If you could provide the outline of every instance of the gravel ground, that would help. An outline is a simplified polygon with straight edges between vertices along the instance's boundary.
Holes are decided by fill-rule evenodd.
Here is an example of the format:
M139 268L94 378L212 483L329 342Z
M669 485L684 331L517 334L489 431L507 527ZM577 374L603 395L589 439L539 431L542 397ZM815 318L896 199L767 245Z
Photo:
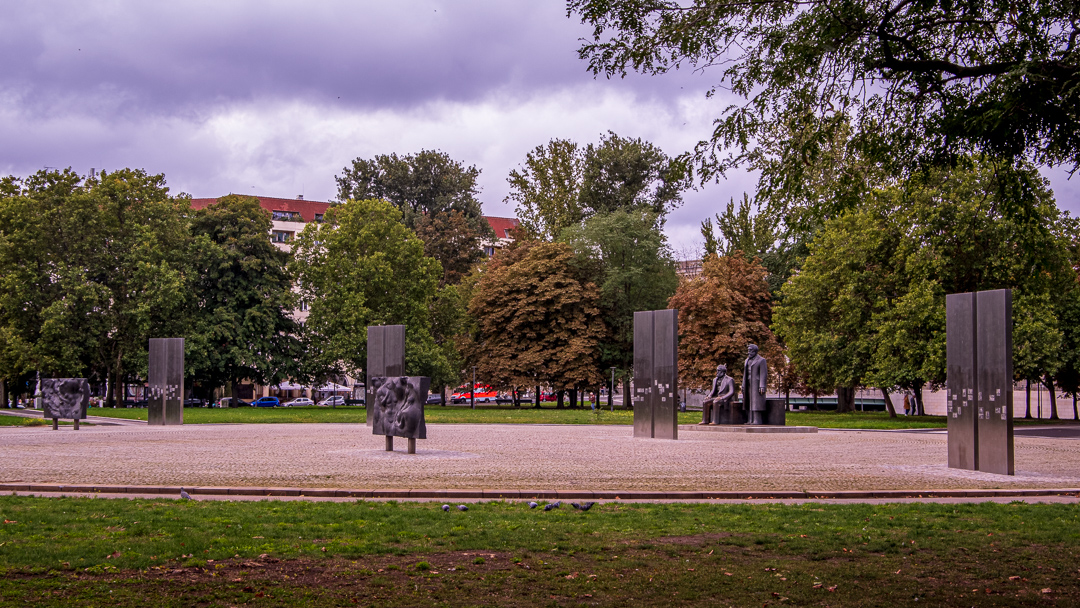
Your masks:
M684 431L678 441L634 439L629 426L505 425L428 425L428 440L419 440L417 455L405 454L405 439L397 439L394 453L383 451L384 437L372 435L367 427L341 424L272 424L264 425L219 425L94 427L53 431L47 427L0 427L0 482L147 485L305 487L364 489L477 489L698 491L797 490L887 490L1009 488L1080 488L1080 440L1017 437L1015 477L948 469L946 465L946 435L925 433L837 432L765 435Z

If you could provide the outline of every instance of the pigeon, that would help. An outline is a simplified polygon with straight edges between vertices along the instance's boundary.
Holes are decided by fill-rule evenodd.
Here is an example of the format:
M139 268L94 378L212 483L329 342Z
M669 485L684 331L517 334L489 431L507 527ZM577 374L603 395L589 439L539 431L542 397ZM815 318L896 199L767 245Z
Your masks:
M528 504L530 509L535 509L538 505L539 504L533 501L530 501Z
M587 502L581 505L574 505L575 507L576 508L582 511L586 511L590 509L596 503L592 502Z
M581 510L582 506L579 503L573 502L571 503L570 503L573 508L577 510Z
M463 511L463 512L468 510L468 506L464 505L458 505L457 507L459 511Z
M188 500L192 500L191 496L185 491L183 487L181 487L180 491L180 495L181 499Z
M549 511L556 508L559 508L561 504L561 501L558 501L554 503L550 503L544 506L544 511Z
M444 512L448 512L450 510L450 506L448 504L444 504L441 508Z

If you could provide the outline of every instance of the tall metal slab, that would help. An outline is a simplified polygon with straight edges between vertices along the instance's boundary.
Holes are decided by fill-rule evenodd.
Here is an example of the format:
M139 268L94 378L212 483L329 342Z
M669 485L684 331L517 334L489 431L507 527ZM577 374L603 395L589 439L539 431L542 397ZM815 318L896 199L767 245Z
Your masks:
M670 310L653 311L653 359L654 394L653 405L653 437L660 439L678 439L678 323L677 310Z
M391 325L389 326L368 326L367 331L367 362L365 392L365 403L369 406L374 402L375 392L371 385L370 379L377 377L399 377L404 375L405 369L405 325ZM372 425L374 418L371 407L365 407L366 425Z
M979 291L976 295L977 397L977 470L985 472L1009 475L1014 475L1013 395L1011 290Z
M653 326L654 316L652 311L634 312L634 336L633 387L632 402L634 410L634 437L653 438L654 415L653 409L653 341L654 333Z
M976 405L977 376L975 372L977 357L977 337L975 327L977 304L974 292L946 295L947 417L948 453L948 467L977 470L978 464L978 423Z
M634 409L634 437L678 439L678 310L673 310L634 312L634 384L632 400Z
M184 377L184 338L156 338L149 340L148 391L148 425L183 425Z

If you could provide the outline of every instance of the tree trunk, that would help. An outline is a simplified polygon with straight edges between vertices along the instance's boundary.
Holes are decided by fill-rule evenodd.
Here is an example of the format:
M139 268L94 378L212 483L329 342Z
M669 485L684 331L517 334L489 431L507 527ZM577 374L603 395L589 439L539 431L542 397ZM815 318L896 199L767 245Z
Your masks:
M836 387L837 403L837 413L849 413L854 411L854 404L853 399L854 389L852 388L839 386Z
M564 409L564 398L565 390L561 389L556 392L557 398L557 402L556 409Z
M1060 418L1057 411L1056 392L1052 379L1048 377L1044 377L1044 386L1046 386L1049 392L1050 402L1051 420L1059 420Z
M885 403L890 418L894 418L898 416L897 415L889 393L887 389L882 388L881 390Z
M534 395L534 400L535 408L541 408L541 389L540 385L536 385Z
M609 410L613 410L613 397L615 385L613 381L608 387L608 391L607 406Z
M633 409L633 405L631 395L631 380L628 374L627 376L623 378L623 391L622 396L624 409Z
M1080 420L1080 417L1078 417L1077 402L1077 393L1073 391L1072 396L1072 400L1074 420Z
M7 408L11 407L8 401L8 393L6 385L6 381L0 380L0 407Z
M233 379L230 383L230 392L231 398L230 407L238 407L239 393L239 384L237 380Z
M576 409L578 406L578 390L576 387L569 389L569 405L570 409Z
M520 394L517 386L512 388L513 401L513 405L516 409L520 407Z
M913 393L914 401L913 408L915 412L915 415L926 416L925 407L922 389L924 385L924 383L920 381L914 384L913 389Z
M1025 386L1025 406L1026 410L1024 418L1027 419L1031 419L1031 408L1030 379L1026 379Z

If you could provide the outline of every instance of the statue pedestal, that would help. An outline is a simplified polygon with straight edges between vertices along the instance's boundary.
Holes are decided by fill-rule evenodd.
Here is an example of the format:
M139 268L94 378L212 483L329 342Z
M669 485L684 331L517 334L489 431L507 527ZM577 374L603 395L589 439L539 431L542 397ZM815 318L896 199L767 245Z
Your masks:
M766 411L763 417L764 426L784 426L786 422L786 404L784 398L766 398ZM721 408L720 412L719 425L736 425L745 424L749 413L742 409L742 401L734 401L729 408Z

